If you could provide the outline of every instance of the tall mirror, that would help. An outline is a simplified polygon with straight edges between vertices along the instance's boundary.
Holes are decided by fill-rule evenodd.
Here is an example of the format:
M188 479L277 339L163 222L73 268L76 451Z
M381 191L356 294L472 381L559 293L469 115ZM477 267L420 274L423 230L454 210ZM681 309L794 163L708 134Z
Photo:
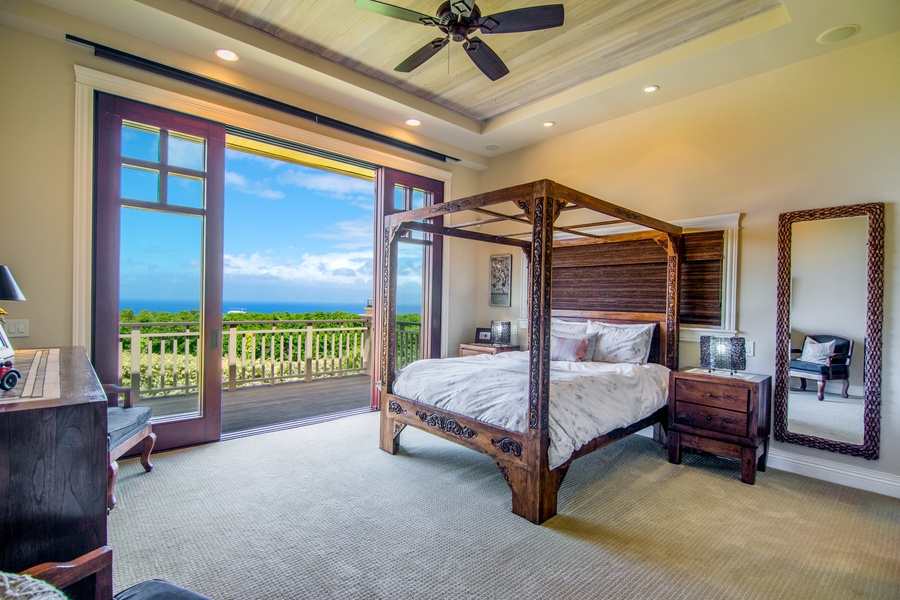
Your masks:
M774 431L776 440L872 459L878 459L880 429L883 271L884 257L884 203L872 203L779 214L776 350L774 402Z

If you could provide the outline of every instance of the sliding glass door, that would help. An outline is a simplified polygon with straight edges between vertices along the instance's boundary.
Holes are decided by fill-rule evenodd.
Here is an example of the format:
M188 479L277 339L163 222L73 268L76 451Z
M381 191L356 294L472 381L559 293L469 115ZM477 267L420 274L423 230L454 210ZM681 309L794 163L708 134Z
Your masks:
M159 449L219 439L221 418L222 231L225 131L222 125L101 93L97 100L97 173L95 218L93 361L101 381L119 383L131 388L137 404L152 407Z
M443 238L428 233L410 232L398 239L398 291L397 296L398 368L422 358L441 357L441 330ZM389 169L383 168L377 172L376 181L377 196L375 248L375 298L380 299L383 293L381 276L384 262L384 216L412 209L443 203L443 182ZM384 341L376 333L374 359L376 364L372 397L373 407L380 407L380 395L377 385L381 378L381 349ZM376 303L374 331L380 334L384 316L380 303ZM442 217L434 220L435 225L442 225Z

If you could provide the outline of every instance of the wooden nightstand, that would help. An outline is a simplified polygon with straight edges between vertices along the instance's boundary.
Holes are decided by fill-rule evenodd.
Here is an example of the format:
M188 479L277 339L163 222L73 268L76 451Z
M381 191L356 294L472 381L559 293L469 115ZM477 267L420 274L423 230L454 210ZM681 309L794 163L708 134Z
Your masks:
M765 471L768 443L771 400L771 376L740 373L734 375L710 373L704 369L689 368L671 372L668 402L669 422L668 446L670 463L681 464L682 446L702 450L718 455L741 459L741 481L750 484L755 483L756 470Z
M491 354L493 355L505 352L518 351L521 347L510 345L496 345L480 343L461 343L459 346L459 357L470 356L480 354Z

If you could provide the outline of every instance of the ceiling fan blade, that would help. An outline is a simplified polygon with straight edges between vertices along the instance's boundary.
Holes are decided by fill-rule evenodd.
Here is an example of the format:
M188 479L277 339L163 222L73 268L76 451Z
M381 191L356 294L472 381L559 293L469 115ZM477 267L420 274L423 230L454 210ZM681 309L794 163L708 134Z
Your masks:
M556 4L517 9L497 13L483 18L478 24L482 33L487 34L524 32L533 31L557 27L564 24L564 8L562 4Z
M400 72L410 72L423 64L445 46L449 41L449 36L444 38L436 38L415 52L397 66L394 70Z
M485 43L479 37L474 37L465 42L463 45L468 55L479 69L490 79L494 81L508 74L509 70L496 53Z
M437 26L440 22L433 17L414 11L375 0L355 0L356 7L381 15L389 17L430 26Z
M475 5L475 0L451 0L451 9L456 14L465 17L469 17Z

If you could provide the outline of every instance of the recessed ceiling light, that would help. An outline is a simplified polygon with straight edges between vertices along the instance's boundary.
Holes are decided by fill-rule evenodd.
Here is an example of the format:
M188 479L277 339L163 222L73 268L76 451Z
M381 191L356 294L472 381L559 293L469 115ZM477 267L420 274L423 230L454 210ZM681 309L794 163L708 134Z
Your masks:
M543 123L544 128L545 127L551 127L555 126L556 123L553 121L547 121Z
M825 31L818 36L815 40L820 44L830 44L842 41L854 35L859 32L861 26L854 24L847 25L836 27Z
M659 86L657 85L649 85L645 87L644 86L643 91L647 93L651 93L655 92L659 90Z
M412 127L416 127L421 125L421 121L417 119L411 118L410 118L405 121L405 124Z
M485 146L485 149L489 151L494 151L499 150L503 147L502 146L498 144L489 144Z
M233 51L228 49L220 48L215 50L216 56L223 60L231 62L237 61L239 58L237 54Z

